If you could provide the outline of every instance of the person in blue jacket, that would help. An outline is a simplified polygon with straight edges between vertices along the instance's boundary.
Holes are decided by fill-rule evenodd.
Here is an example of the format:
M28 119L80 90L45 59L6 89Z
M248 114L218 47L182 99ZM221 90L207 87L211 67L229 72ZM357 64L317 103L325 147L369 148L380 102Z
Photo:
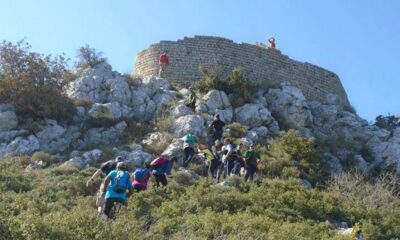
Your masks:
M168 159L164 157L160 157L152 161L151 165L152 169L152 173L154 176L157 188L158 187L159 187L161 182L161 186L166 186L168 183L166 175L171 175L171 172L175 162L177 162L177 158L175 157L170 158L172 159Z
M112 170L104 179L101 191L105 193L105 200L103 210L103 214L110 218L110 211L114 203L120 203L126 206L126 200L129 191L132 187L132 183L129 172L127 170L127 165L123 162L119 162L116 167L116 170Z

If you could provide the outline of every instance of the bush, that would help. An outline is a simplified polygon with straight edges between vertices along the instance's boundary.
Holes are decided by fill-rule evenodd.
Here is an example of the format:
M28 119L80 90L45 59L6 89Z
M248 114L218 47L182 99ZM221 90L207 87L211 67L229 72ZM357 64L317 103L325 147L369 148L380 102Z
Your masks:
M72 101L62 92L64 85L62 79L64 75L68 72L66 68L67 63L63 55L59 55L54 58L33 52L29 52L30 45L21 40L15 45L9 42L3 41L0 45L0 102L12 104L16 109L19 118L24 121L26 119L40 120L45 119L54 119L60 121L67 121L71 120L75 110Z
M376 117L374 125L392 132L394 130L398 127L400 127L400 117L388 114L389 115L385 116L380 115Z
M108 60L104 57L102 52L98 52L96 49L92 48L88 45L86 45L81 47L77 50L77 54L78 62L76 63L77 67L82 68L93 67L98 64L105 62Z
M203 70L204 78L200 81L196 82L194 85L195 88L202 92L210 91L208 90L215 89L223 91L229 96L230 102L233 107L238 107L251 102L254 97L255 87L250 81L245 78L245 74L241 68L234 68L230 76L224 80L222 80L220 75L215 75L211 74L207 71Z
M235 138L241 138L246 136L248 129L246 126L244 126L237 122L233 122L225 127L227 129L225 132L225 133L228 137Z
M47 166L48 166L55 163L56 162L54 158L49 154L41 151L38 151L33 154L31 158L31 162L43 161L46 165Z

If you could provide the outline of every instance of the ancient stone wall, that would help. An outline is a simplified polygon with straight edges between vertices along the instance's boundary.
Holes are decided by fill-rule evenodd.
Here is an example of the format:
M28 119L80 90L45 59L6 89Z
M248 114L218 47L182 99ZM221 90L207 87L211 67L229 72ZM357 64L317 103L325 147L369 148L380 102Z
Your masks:
M169 65L164 76L171 81L180 84L187 85L194 81L201 79L202 75L199 70L199 66L203 65L210 69L220 72L223 77L227 76L236 67L240 67L245 70L246 76L249 80L262 86L277 86L282 82L288 82L301 89L307 99L320 101L323 100L328 93L334 93L340 96L345 104L350 105L345 91L338 77L335 73L314 65L293 60L276 49L267 49L255 45L243 43L239 44L227 39L218 37L196 36L193 38L186 38L176 41L161 41L160 43L151 45L148 49L142 51L138 54L136 59L134 75L141 77L152 75L157 75L159 70L158 58L161 53L165 51L169 54Z

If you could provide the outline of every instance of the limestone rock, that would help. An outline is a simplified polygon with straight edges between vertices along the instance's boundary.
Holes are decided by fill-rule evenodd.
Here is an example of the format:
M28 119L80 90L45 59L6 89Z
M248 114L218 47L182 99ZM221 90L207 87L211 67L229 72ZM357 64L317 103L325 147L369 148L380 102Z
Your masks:
M142 144L145 144L153 147L160 148L168 139L166 135L160 132L152 132L154 133L150 133L145 136L145 139L142 140Z
M37 170L42 169L46 167L46 163L41 160L37 161L36 161L28 165L25 169L26 171Z
M92 166L96 163L97 163L100 158L102 151L98 149L93 149L93 150L85 152L80 156L78 155L77 154L69 160L62 165L72 164L78 166L79 168L83 168L88 166Z
M231 105L229 101L228 96L224 93L226 92L215 90L210 90L206 95L202 97L201 102L202 102L206 105L207 111L210 114L215 114L216 109L222 109L231 108Z
M18 123L17 117L13 106L8 104L0 104L0 132L3 131L7 131L15 129L17 127Z
M252 129L249 131L248 132L246 136L246 142L251 144L255 144L264 142L265 143L267 139L268 135L268 128L264 126L260 126Z
M68 148L68 147L71 142L71 136L68 135L66 129L57 124L57 122L53 120L48 120L44 126L41 126L40 130L36 134L40 144L40 149L45 151L51 153L63 152L64 150Z
M265 126L270 124L275 121L274 120L269 110L260 104L246 104L241 107L235 109L234 112L235 110L236 121L242 124L250 127L250 128L264 125Z
M27 139L20 137L15 138L12 142L8 144L9 145L5 144L0 145L0 156L3 156L7 154L14 156L30 155L34 152L39 149L40 146L39 141L36 136L32 135L30 135Z
M105 86L108 91L107 103L108 102L117 102L123 105L128 105L131 101L131 92L128 84L122 76L117 76L119 77L108 79L106 80L105 85Z
M142 86L132 90L132 100L131 105L133 114L133 118L138 121L145 121L149 120L153 117L156 110L156 105L151 99L149 95L150 93L148 88Z
M268 103L268 107L271 111L273 116L278 121L280 125L286 128L302 129L308 127L312 126L312 115L310 111L305 98L300 89L289 85L281 85L281 89L270 89L266 95L266 99Z
M118 142L119 142L119 138L121 137L125 130L127 126L126 121L122 121L120 122L114 126L106 129L104 128L93 128L87 131L84 135L84 139L85 145L96 145L100 144L105 145L112 145Z
M188 107L184 104L178 104L177 106L172 109L172 116L175 116L173 117L178 118L182 116L189 115L193 114L193 113L192 109Z
M179 117L173 124L173 129L176 137L180 138L187 134L191 133L200 138L204 137L203 138L207 137L207 132L205 128L205 119L202 117L198 115L187 115L185 116Z
M117 102L113 102L109 103L103 103L105 104L97 103L93 104L91 108L88 112L88 115L93 118L97 119L106 118L104 119L116 120L120 119L120 118L125 116L129 116L131 109L128 107Z
M233 109L231 108L227 108L229 109L220 110L222 109L217 109L215 110L215 114L219 114L220 115L220 119L226 123L231 123L233 120Z
M130 146L129 150L123 150L115 149L114 151L118 156L122 156L125 161L128 165L137 167L139 166L143 166L144 162L149 161L152 159L152 155L144 151L143 150L142 146L137 144L134 144Z
M20 130L2 131L0 133L0 143L3 142L7 143L16 138L17 137L28 134L28 131L24 129L22 129Z
M184 156L183 149L183 141L179 139L173 139L171 143L169 145L164 151L161 155L167 156L171 158L172 157L177 157L178 161L183 161Z
M157 111L161 111L162 110L164 106L166 106L171 103L172 103L175 98L176 92L172 91L164 91L154 95L154 96L152 99L156 107Z
M143 79L143 85L146 87L150 89L150 95L152 96L161 90L161 91L170 89L170 85L168 81L162 78L157 77L153 76L148 76Z

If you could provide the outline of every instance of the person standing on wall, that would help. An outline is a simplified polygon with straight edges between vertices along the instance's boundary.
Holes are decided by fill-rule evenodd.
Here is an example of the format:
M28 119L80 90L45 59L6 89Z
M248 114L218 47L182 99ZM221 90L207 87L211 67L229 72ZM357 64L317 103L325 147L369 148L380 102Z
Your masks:
M159 77L163 77L167 66L169 65L169 57L166 52L162 52L164 53L159 56L159 63L160 67L159 72Z
M208 127L209 128L214 128L214 130L212 138L212 143L214 143L216 139L217 140L221 141L223 133L223 128L225 125L225 124L221 119L220 121L220 116L221 115L217 114L214 116L214 120L212 121Z
M272 37L268 39L269 44L268 42L268 48L276 49L274 48L276 48L275 39L276 38Z

